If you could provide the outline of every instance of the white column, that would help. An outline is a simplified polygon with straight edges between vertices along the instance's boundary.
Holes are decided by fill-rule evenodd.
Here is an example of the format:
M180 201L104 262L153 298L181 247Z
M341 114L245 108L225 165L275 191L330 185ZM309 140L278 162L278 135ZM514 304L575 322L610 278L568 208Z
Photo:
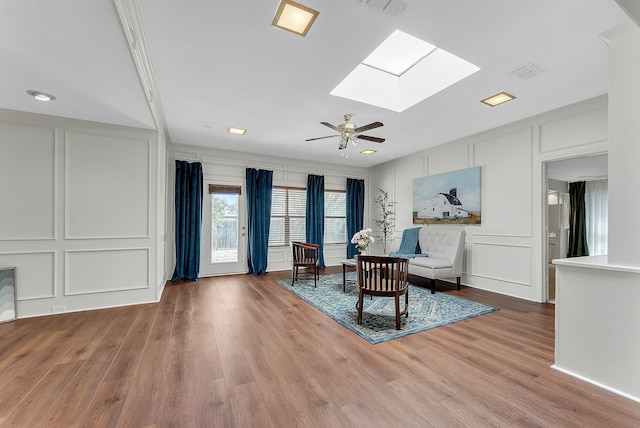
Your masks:
M609 209L608 256L577 257L556 261L556 327L555 368L636 401L640 402L640 341L640 270L640 228L636 220L640 217L640 80L640 30L635 24L612 30L603 35L609 46L609 172L608 202Z
M608 263L612 265L631 266L640 266L640 227L637 222L640 217L640 58L640 28L632 24L606 32L603 37L609 46L609 149L608 162L609 188Z

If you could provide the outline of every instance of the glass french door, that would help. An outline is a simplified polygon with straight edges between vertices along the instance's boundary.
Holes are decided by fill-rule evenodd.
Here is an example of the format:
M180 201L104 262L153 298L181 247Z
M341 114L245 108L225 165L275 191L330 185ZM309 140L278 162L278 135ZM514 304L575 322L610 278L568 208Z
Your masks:
M246 262L246 228L245 213L242 186L221 185L213 183L205 183L208 191L203 201L203 223L202 227L200 275L207 276L243 273L247 273Z

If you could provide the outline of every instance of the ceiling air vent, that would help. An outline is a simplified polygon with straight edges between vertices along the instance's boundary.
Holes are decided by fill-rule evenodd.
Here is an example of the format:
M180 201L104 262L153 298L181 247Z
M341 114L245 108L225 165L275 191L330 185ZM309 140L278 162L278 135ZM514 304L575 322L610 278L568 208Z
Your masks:
M544 72L543 70L530 63L528 63L511 70L510 73L511 75L522 80L527 80L535 77Z
M393 16L397 16L406 10L407 4L404 0L361 0L361 2L374 9Z

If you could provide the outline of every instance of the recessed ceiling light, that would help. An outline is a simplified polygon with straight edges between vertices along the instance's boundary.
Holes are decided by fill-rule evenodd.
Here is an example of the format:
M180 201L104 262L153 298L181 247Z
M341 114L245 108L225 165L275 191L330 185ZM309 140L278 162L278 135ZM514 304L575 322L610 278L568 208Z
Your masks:
M361 154L370 155L376 153L376 150L368 149L366 149L360 152Z
M272 23L273 26L286 30L304 37L307 33L318 16L319 12L291 0L282 0L277 11Z
M516 98L516 97L505 92L501 92L497 94L483 100L481 102L493 107L512 100Z
M242 135L243 135L246 133L246 129L237 128L233 127L228 127L227 132L231 134Z
M28 90L25 92L39 101L43 101L43 102L56 100L56 97L50 94L45 93L40 91L32 90Z

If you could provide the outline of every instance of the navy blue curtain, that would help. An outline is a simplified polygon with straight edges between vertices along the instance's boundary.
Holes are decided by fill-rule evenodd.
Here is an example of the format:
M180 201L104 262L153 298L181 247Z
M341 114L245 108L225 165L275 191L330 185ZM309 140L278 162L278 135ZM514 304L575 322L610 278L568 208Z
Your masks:
M248 237L247 260L249 273L253 275L261 275L266 274L267 270L268 247L270 222L272 199L272 190L273 172L267 170L248 168L246 170L246 182L248 225Z
M175 232L176 254L176 265L171 281L185 280L198 281L200 258L200 245L202 222L202 200L203 178L202 165L197 162L191 163L184 161L176 160L175 189Z
M352 236L357 232L363 229L364 201L364 180L347 178L346 193L346 216L347 250L347 258L353 258L357 253L355 245L350 242Z
M313 243L319 245L318 262L318 267L325 267L323 252L324 228L324 176L320 176L309 174L307 179L306 200L306 242Z

